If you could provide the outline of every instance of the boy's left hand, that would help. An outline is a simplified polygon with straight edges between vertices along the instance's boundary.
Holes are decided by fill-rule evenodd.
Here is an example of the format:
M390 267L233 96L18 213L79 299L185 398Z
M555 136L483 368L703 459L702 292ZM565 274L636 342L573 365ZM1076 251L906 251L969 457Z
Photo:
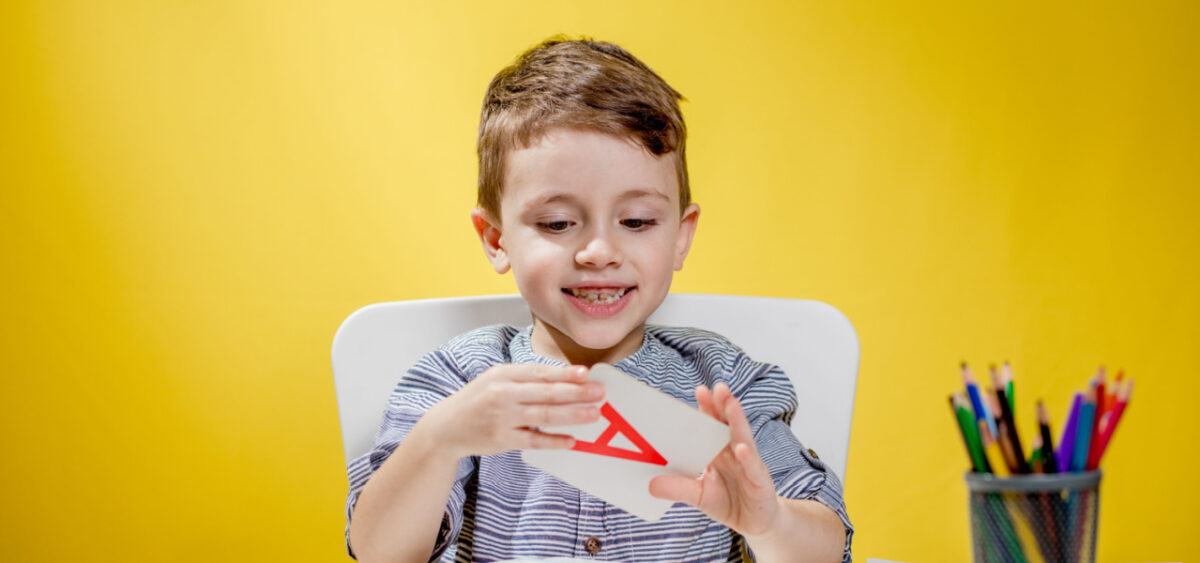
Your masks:
M779 499L767 468L760 458L748 421L739 403L725 383L720 382L711 391L703 385L697 387L695 395L701 411L730 426L731 442L717 455L700 478L676 476L658 476L650 482L650 493L655 497L684 503L694 506L715 520L745 536L758 536L773 529L779 514Z

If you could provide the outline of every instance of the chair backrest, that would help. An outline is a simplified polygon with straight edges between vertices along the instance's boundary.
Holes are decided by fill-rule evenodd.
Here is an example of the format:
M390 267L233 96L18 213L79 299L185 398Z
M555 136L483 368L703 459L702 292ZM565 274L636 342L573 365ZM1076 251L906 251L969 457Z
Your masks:
M713 331L730 339L755 360L777 364L791 377L800 402L791 427L803 443L844 480L860 349L851 322L834 307L817 301L739 296L688 294L670 294L648 321L652 324L695 327ZM344 321L333 339L332 360L346 463L367 452L381 422L389 396L399 379L418 359L452 337L475 328L500 323L526 327L531 321L529 310L518 294L376 303L357 310Z

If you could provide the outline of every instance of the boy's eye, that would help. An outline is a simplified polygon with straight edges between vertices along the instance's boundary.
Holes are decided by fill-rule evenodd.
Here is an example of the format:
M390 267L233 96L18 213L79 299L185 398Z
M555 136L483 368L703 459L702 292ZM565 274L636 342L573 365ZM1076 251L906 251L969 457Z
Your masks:
M571 221L549 221L547 222L538 222L537 225L539 229L552 232L559 232L564 231L571 226Z
M657 224L657 221L653 219L626 219L621 221L622 225L632 230L643 230Z

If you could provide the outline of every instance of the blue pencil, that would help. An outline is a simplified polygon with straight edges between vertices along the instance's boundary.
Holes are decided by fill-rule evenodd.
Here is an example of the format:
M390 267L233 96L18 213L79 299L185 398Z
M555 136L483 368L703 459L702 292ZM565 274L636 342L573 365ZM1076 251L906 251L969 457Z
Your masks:
M961 363L962 376L967 392L971 402L976 420L984 420L993 439L998 439L998 429L994 419L982 398L981 391L976 380L965 362Z
M1090 386L1080 408L1075 441L1070 466L1071 472L1081 472L1085 470L1093 428L1095 412L1095 386Z

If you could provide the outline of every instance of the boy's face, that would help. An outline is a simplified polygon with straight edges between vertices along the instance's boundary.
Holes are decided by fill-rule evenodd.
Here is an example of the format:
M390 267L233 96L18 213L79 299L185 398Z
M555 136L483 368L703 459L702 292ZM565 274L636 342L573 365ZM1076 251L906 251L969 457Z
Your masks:
M692 203L680 215L678 181L672 156L655 157L634 142L602 133L561 128L550 131L534 146L508 153L499 221L481 208L471 214L487 255L499 274L511 269L521 294L532 310L534 327L532 344L536 353L573 363L589 365L600 361L615 362L635 352L642 342L644 322L666 297L674 271L682 268L697 222L699 207Z

